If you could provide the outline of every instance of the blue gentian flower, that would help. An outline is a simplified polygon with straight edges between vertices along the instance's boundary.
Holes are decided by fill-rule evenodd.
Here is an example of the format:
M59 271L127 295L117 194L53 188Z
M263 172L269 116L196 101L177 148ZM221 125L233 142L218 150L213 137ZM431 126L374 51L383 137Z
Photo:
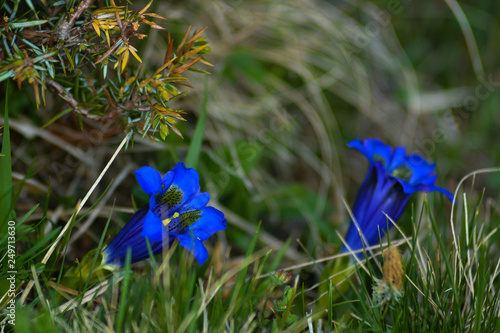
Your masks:
M358 150L368 159L370 164L367 176L360 188L352 211L360 230L356 226L352 221L345 238L348 247L353 251L361 249L365 246L372 246L377 244L387 231L388 226L393 225L387 220L386 213L394 222L398 220L413 193L420 192L440 192L446 195L449 199L453 200L452 194L443 188L435 186L437 179L435 172L435 164L429 164L421 155L407 155L404 147L392 148L378 139L370 139L362 140L356 139L347 145ZM363 236L363 242L360 236L360 231ZM344 252L348 250L344 246Z
M169 246L174 240L178 240L179 244L189 250L201 265L210 257L203 242L216 232L227 228L224 214L213 207L207 206L210 199L209 193L204 192L200 193L199 178L198 172L191 168L186 168L183 163L179 163L162 177L160 172L148 166L143 167L135 171L136 178L141 187L150 197L149 204L142 207L136 212L124 227L103 251L104 263L123 265L125 260L127 249L131 248L132 254L131 261L132 263L148 258L149 254L146 239L148 239L154 254L160 253L164 246Z

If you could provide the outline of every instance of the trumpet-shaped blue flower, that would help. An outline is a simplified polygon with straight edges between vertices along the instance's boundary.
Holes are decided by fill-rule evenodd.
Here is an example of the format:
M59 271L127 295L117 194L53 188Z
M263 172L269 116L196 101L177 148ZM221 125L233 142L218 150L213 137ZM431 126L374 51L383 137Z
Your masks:
M452 194L443 188L435 186L437 179L435 172L435 164L429 164L421 155L407 155L404 147L392 148L378 139L367 139L362 141L357 139L347 145L358 150L368 159L370 164L367 176L360 188L352 211L358 225L359 230L352 221L344 240L352 251L363 249L363 245L368 246L376 245L392 224L387 220L386 213L394 222L398 220L413 193L420 192L431 192L436 191L445 194L449 199L453 200Z
M224 214L213 207L207 206L210 199L209 193L204 192L200 193L199 178L197 171L191 168L186 168L183 163L179 163L162 177L159 171L147 166L134 171L140 187L150 196L149 204L142 207L136 212L124 227L103 251L105 264L121 264L123 266L128 248L132 250L132 263L148 258L149 254L146 239L148 239L154 254L161 252L164 246L168 246L177 239L180 245L189 250L201 265L210 257L203 242L216 232L227 228Z

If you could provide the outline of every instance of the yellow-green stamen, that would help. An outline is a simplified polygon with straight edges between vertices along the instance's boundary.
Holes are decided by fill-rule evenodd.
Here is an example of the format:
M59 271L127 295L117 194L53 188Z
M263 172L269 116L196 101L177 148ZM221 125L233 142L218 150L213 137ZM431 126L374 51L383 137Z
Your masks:
M180 216L178 212L177 212L170 218L168 218L162 221L165 227L174 219Z
M409 181L413 173L411 169L405 165L400 166L400 167L393 170L392 173L393 176L401 179L407 182Z

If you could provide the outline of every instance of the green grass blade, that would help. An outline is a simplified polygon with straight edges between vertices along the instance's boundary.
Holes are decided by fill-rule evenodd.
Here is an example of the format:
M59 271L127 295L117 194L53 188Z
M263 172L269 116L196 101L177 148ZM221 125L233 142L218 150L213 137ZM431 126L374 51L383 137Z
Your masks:
M54 122L59 119L59 118L72 111L72 109L71 108L67 108L62 111L45 123L41 128L42 129L46 128L46 127Z
M126 318L125 315L129 308L127 305L128 297L127 297L129 289L131 278L132 280L131 259L131 255L132 253L130 248L129 248L126 255L126 263L123 271L124 277L121 288L121 298L120 296L118 315L116 322L116 332L124 332L124 326Z
M49 241L54 238L60 230L61 228L60 226L52 231L25 252L20 256L25 259L23 260L27 260L29 259L31 255L35 253L40 254L40 252L36 252L40 249ZM50 243L47 248L50 247Z

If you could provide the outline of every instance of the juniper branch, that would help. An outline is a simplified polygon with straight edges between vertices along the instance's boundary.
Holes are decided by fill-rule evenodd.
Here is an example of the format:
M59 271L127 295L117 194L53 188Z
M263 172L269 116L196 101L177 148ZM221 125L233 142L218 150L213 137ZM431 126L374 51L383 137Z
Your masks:
M123 104L115 105L111 103L109 104L111 105L106 114L101 116L99 115L91 114L88 109L81 107L72 94L65 89L62 85L55 81L49 78L45 78L45 83L53 88L58 95L66 102L69 104L74 111L85 116L90 119L101 121L109 119L114 118L121 115L126 111L130 111L135 109L141 111L145 112L150 111L151 108L149 107L140 106L140 101L141 99L137 93L137 92L132 93L132 99Z
M45 79L45 83L52 87L57 93L60 97L70 105L74 111L83 115L91 119L97 119L97 116L90 114L88 110L85 108L81 107L71 93L66 90L62 85L51 79L47 77Z
M75 24L77 20L88 8L88 7L92 5L95 0L84 0L79 4L75 10L70 16L69 21L62 20L55 32L55 34L58 38L62 40L66 40L70 37L69 34L70 29L72 29Z

